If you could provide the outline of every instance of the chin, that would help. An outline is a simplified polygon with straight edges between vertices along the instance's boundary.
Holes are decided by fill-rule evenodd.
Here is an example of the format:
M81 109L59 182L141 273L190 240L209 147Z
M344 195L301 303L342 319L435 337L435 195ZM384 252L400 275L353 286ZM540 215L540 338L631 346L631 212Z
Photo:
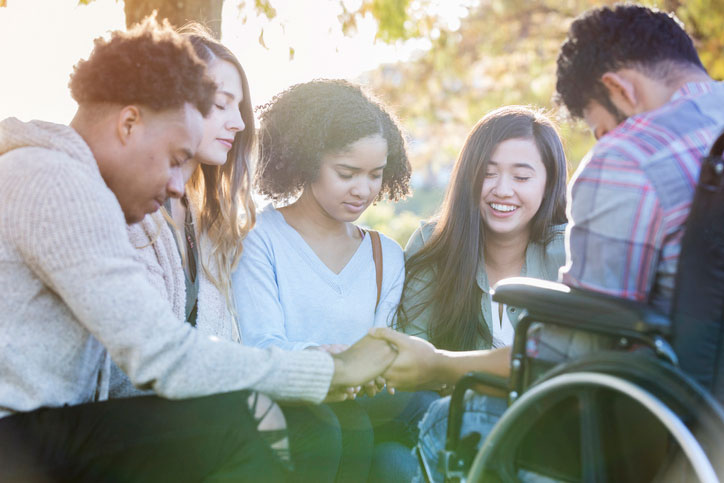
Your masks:
M204 165L211 166L221 166L226 164L228 156L228 152L224 151L225 152L214 153L213 155L200 157L198 159L199 163Z
M125 219L127 224L131 225L139 222L142 221L145 216L145 214L139 216L138 214L125 214Z

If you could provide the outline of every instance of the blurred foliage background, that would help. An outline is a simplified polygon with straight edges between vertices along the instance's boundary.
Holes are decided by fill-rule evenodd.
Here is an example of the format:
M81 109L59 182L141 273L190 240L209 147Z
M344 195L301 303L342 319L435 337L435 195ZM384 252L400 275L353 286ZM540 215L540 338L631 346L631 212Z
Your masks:
M555 60L571 21L582 12L592 7L617 3L612 1L576 0L482 0L471 2L459 25L444 25L423 0L400 1L365 0L362 8L381 10L380 4L391 3L405 8L385 9L385 22L379 21L379 38L389 41L421 36L430 40L430 50L408 62L383 66L359 79L395 109L408 135L410 157L413 165L413 194L408 200L394 204L385 201L365 211L362 221L396 239L403 247L421 219L434 217L444 195L452 165L470 129L487 112L503 105L520 104L535 106L544 110L557 122L565 146L571 174L595 141L582 123L570 121L552 102L555 83ZM682 20L695 41L704 64L714 79L724 79L724 3L720 0L689 0L685 1L647 1L641 2L674 13Z
M381 66L355 80L364 84L395 111L407 134L410 158L413 166L412 197L397 203L381 202L364 212L361 223L387 233L403 246L420 221L434 216L444 195L452 166L469 130L488 111L504 105L517 104L535 106L547 112L559 126L572 173L594 140L581 123L570 122L552 103L557 52L573 19L589 8L616 3L606 0L328 0L338 11L339 28L347 35L353 35L362 19L372 17L377 25L376 41L394 44L415 41L422 46L414 57L406 61ZM724 0L641 0L644 4L675 13L682 21L695 42L704 64L714 79L724 79ZM157 8L160 15L179 25L188 20L199 20L213 27L214 34L220 36L222 0L123 0L128 26ZM282 17L289 0L225 0L237 4L243 23L250 14L271 22ZM257 37L264 47L264 26ZM294 46L289 45L289 58L294 58ZM99 0L77 0L81 5Z

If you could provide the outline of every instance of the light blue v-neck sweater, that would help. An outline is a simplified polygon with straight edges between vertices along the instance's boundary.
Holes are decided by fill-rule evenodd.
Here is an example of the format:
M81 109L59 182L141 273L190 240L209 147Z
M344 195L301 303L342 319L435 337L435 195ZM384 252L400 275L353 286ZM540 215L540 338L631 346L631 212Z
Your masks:
M383 258L383 280L379 306L375 312L377 289L370 237L366 235L355 253L341 272L337 275L324 264L296 230L287 224L282 214L270 205L260 212L255 227L244 240L244 247L240 264L232 276L233 291L243 344L265 348L275 346L289 350L297 350L321 344L351 344L364 336L372 326L389 326L400 298L404 279L404 257L401 247L393 240L381 234Z

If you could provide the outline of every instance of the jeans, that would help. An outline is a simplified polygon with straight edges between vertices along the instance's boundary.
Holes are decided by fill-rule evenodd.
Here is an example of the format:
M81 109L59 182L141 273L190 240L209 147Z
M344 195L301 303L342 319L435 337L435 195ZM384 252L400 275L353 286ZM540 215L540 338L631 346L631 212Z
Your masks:
M444 449L447 431L450 397L445 397L432 404L420 423L418 446L427 469L421 467L414 481L423 481L422 472L427 471L432 481L438 482L444 479L443 470L440 466L440 452ZM461 438L474 431L482 434L476 450L481 446L482 442L492 429L507 408L506 399L477 394L469 390L464 397L464 411L461 429Z
M385 391L372 398L360 398L361 405L367 410L375 430L375 445L369 481L377 483L396 482L409 482L414 475L418 467L415 456L410 452L417 440L418 434L418 425L431 403L439 399L439 395L432 391L406 392L401 391L392 396Z

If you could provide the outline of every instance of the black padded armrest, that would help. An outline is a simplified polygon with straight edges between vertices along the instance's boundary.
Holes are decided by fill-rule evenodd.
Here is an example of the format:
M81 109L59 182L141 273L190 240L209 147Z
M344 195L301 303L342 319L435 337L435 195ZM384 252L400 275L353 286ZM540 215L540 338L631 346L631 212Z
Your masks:
M516 277L502 280L495 286L493 297L495 301L511 306L524 309L536 320L574 327L584 326L596 331L609 332L618 330L669 335L671 325L668 317L654 310L648 305L591 291L572 288L560 283L530 278Z

